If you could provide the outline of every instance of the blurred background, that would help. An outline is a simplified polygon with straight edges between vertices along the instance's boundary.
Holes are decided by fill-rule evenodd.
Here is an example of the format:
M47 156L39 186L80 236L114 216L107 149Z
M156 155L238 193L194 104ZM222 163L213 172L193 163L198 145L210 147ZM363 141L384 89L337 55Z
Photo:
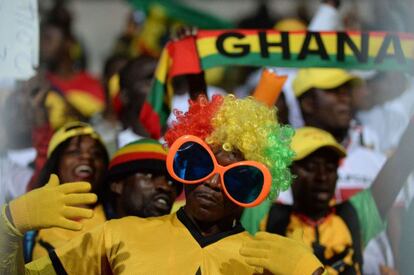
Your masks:
M414 32L414 0L182 0L39 0L39 64L35 76L29 79L16 79L0 75L0 205L34 188L34 183L47 158L48 143L53 133L68 121L87 121L101 134L110 156L118 149L129 142L145 137L155 137L149 128L143 127L140 115L151 86L156 66L163 46L181 27L197 27L201 29L272 29L290 31L311 29L317 31L341 31L345 30L366 31ZM342 176L345 181L353 178L366 182L357 186L359 191L369 187L385 162L397 149L401 138L414 113L414 81L411 75L401 72L360 71L356 72L343 72L348 80L354 77L359 79L358 85L352 86L347 83L329 87L326 97L335 89L346 86L348 119L344 134L338 141L349 151L349 166ZM413 223L406 226L405 222L414 220L414 173L397 184L391 181L390 186L407 183L402 189L389 217L387 232L378 237L365 258L372 266L364 266L365 274L398 275L399 260L409 263L414 248ZM234 93L241 97L250 95L259 81L262 70L256 67L229 67L209 70L205 73L208 95ZM304 125L299 104L303 97L293 94L292 83L297 71L291 69L280 73L290 75L277 102L279 122L297 128ZM189 85L184 78L177 77L173 82L175 92L171 107L184 111L188 109ZM413 160L411 156L403 161L409 171L414 171ZM322 125L329 115L317 113L324 108L314 108ZM357 154L352 155L351 139L355 144ZM414 144L405 147L414 155ZM171 113L167 127L175 117ZM313 82L311 76L302 81ZM0 24L0 29L8 27ZM399 244L409 244L406 248Z
M88 52L88 67L94 74L99 74L103 61L111 50L113 42L125 27L128 15L133 7L132 3L124 0L67 0L67 7L73 14L74 18L73 23L74 31L83 42ZM245 19L253 19L256 17L264 19L269 19L269 23L275 23L281 19L291 17L299 17L308 22L316 10L320 1L316 0L213 0L206 1L201 0L182 0L178 2L218 17L237 25ZM412 18L405 12L413 11L412 0L348 0L341 3L340 13L352 29L360 28L368 30L382 30L411 31L413 27ZM53 5L54 1L50 0L41 0L39 3L41 12L45 12ZM385 16L379 16L382 12ZM409 7L405 10L404 6Z

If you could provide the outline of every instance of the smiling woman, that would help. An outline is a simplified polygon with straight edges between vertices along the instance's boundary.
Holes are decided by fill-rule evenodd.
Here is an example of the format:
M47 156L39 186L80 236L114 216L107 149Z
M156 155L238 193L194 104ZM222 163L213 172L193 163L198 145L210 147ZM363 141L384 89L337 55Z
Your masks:
M98 201L102 201L102 197L104 192L104 176L107 170L108 160L108 155L104 146L99 136L91 126L85 123L79 122L73 122L67 124L58 130L52 137L49 143L47 155L47 160L39 175L37 182L37 188L44 186L48 181L51 174L56 174L60 180L61 184L72 182L84 181L90 183L92 187L91 192L95 193L98 197ZM68 230L55 228L50 228L26 234L25 239L25 256L26 260L35 259L45 255L53 249L62 245L80 233ZM88 230L106 221L106 217L102 207L99 203L93 206L94 210L94 217L89 220L81 220L84 230Z
M37 181L37 188L46 184L51 174L53 173L57 174L62 183L77 181L86 181L91 183L93 192L99 196L101 192L103 177L108 164L108 155L104 146L99 136L92 127L87 124L79 122L75 122L67 124L58 130L53 136L48 147L48 158L41 172Z

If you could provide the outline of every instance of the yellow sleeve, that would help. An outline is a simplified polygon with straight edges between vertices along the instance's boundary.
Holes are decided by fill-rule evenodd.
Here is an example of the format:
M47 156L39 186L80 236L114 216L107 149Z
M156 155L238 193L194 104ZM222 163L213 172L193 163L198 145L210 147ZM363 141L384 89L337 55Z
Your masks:
M47 257L43 257L29 263L25 267L26 275L55 275L66 274L70 275L87 274L110 274L110 268L106 255L105 233L104 224L96 228L81 235L75 238L63 246L58 248Z
M54 268L52 262L48 256L40 258L39 259L29 263L25 265L25 274L28 275L57 275L57 273Z
M267 221L268 219L268 214L266 214L262 220L260 222L259 227L259 231L264 231L266 232Z
M24 267L22 243L23 235L11 224L6 215L6 204L1 207L0 220L0 274L7 274L12 275L19 274L23 274Z
M109 265L106 259L105 248L104 225L99 226L93 230L81 235L49 255L24 265L23 257L22 242L23 236L9 221L6 216L6 205L3 204L0 215L0 274L18 275L22 274L31 275L53 275L65 273L69 274L106 274L109 269Z

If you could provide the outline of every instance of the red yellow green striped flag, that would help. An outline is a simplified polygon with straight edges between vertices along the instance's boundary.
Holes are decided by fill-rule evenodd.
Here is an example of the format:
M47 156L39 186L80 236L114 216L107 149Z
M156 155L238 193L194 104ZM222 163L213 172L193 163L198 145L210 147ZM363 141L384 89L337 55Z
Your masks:
M128 0L136 9L140 10L146 14L145 20L139 33L133 40L130 50L134 56L144 53L154 56L159 57L168 37L170 33L184 25L196 27L202 29L227 29L234 28L236 25L229 21L190 6L175 0Z
M173 20L189 25L197 27L201 29L223 29L234 28L235 25L231 22L227 20L222 19L216 16L191 7L180 2L181 1L169 0L128 0L135 8L143 11L147 14L154 8L160 9L163 13L169 20Z
M333 67L345 69L380 70L396 70L414 73L414 34L402 33L372 32L308 32L304 31L292 32L280 32L273 30L201 30L194 36L168 43L164 49L157 69L152 90L148 98L146 111L141 114L141 120L145 124L157 124L161 136L161 129L165 124L169 114L172 95L172 91L167 84L169 79L177 75L198 73L206 69L218 66L233 65L290 67Z

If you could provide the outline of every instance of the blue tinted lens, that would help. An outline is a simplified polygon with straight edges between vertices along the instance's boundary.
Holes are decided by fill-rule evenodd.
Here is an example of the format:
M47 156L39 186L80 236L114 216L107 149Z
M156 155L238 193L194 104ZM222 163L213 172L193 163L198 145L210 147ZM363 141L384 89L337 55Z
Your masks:
M230 195L236 200L242 203L250 203L256 200L262 190L264 181L264 177L262 172L257 168L253 166L242 165L230 169L225 172L224 177L224 183L227 190Z
M214 169L214 165L212 160L208 152L204 147L197 143L193 142L186 142L180 146L176 153L174 157L173 168L176 175L181 179L190 181L197 180L205 177L211 173Z

